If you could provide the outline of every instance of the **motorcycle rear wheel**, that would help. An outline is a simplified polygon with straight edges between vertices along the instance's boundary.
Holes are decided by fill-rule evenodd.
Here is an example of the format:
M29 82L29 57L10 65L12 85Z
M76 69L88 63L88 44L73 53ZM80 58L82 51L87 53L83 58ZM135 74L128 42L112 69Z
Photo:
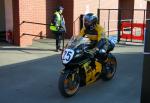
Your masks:
M59 78L59 82L58 87L59 85L59 90L62 96L66 97L70 97L74 95L78 92L80 84L80 80L79 75L78 73L71 74L73 73L65 72L67 73L62 73Z
M104 81L106 81L111 80L114 76L116 72L117 65L117 61L115 57L113 56L110 61L106 63L103 67L102 76L101 76Z

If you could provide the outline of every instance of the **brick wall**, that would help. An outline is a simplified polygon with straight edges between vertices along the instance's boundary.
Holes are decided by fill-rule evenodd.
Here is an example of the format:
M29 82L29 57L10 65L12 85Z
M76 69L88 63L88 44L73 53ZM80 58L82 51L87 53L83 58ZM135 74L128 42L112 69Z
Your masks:
M20 23L19 21L20 25L20 46L24 46L33 44L32 43L32 40L38 38L36 39L40 38L37 36L45 36L46 34L46 25L33 24L36 23L46 23L46 0L20 0L19 3L19 9L20 13L19 11ZM23 23L23 21L32 22L34 23Z
M94 3L93 0L13 0L13 19L14 25L13 23L14 31L13 29L14 39L14 43L21 46L31 45L33 39L39 39L39 36L49 37L53 37L53 34L50 32L49 27L48 25L44 25L34 24L34 23L38 23L49 24L52 16L56 7L56 6L61 5L64 7L64 12L63 14L66 22L67 34L65 37L69 37L70 38L73 34L78 35L80 31L79 24L80 24L79 20L79 16L88 12L92 12L96 14L94 15L97 15L97 8L102 8L111 9L118 8L118 1L120 0L110 0L107 4L105 0L94 0ZM119 12L112 12L110 13L115 13L111 15L111 19L117 19L118 13ZM101 20L104 16L106 20L107 18L107 14L102 15L102 13L101 12L102 17ZM34 22L32 23L23 23L23 21L32 22ZM110 27L113 27L114 24L110 24ZM105 26L103 25L105 28L106 24Z
M64 15L66 22L67 33L66 37L70 37L72 36L73 28L73 0L64 0L66 1L61 0L57 1L59 0L14 0L13 3L13 8L14 20L13 18L14 24L14 33L13 31L14 37L14 44L21 45L19 46L24 46L31 45L33 39L38 39L41 37L39 36L48 37L54 37L50 30L49 29L49 25L52 18L53 13L54 13L57 6L60 5L64 6ZM44 25L36 24L37 23L47 24L48 25ZM29 22L31 23L26 23Z
M46 37L50 37L51 35L51 31L50 33L49 26L47 25L41 25L44 24L49 24L52 16L50 15L52 15L57 3L57 1L51 0L14 0L13 3L14 24L14 43L18 45L23 46L31 45L33 39L39 39L40 37L41 36ZM31 23L25 23L27 22L33 22ZM43 23L41 24L35 24L37 23Z
M80 31L79 24L79 16L82 14L84 14L88 12L92 12L96 14L94 15L97 15L97 9L99 6L99 0L93 0L95 1L91 0L74 0L74 15L73 13L74 17L73 15L74 27L74 34L77 35L78 35Z

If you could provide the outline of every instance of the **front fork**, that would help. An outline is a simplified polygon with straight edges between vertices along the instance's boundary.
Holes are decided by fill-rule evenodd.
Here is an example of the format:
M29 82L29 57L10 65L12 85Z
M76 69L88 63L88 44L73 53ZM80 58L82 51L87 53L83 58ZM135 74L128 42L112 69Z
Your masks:
M67 74L71 75L71 79L70 77L71 81L73 81L75 80L75 76L78 75L79 75L79 68L77 68L70 70L72 68L68 69L66 68L60 71L60 73L64 74L65 73L69 73Z

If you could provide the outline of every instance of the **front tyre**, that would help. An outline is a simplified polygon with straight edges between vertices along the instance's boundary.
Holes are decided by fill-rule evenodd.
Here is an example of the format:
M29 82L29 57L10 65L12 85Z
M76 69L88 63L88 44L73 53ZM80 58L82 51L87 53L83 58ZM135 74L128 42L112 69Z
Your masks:
M59 90L62 96L66 97L70 97L74 95L78 92L80 84L80 78L78 73L74 73L66 72L65 73L61 73L60 77L59 78L59 82L58 87L59 85Z

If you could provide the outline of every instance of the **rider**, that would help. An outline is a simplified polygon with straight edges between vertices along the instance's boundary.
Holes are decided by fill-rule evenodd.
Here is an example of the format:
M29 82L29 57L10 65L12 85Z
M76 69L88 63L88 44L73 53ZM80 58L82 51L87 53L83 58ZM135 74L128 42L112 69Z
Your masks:
M102 39L100 38L105 38L105 32L103 27L98 24L98 20L97 15L96 17L93 13L89 13L85 15L84 18L84 25L80 32L80 36L85 36L85 35L92 41L96 43Z
M107 56L105 56L107 51L109 42L107 38L106 40L105 33L105 31L103 27L98 24L98 20L97 15L96 17L93 13L89 13L85 15L83 21L84 19L83 23L84 21L84 26L81 30L80 32L80 36L86 36L90 39L92 44L93 44L93 48L96 48L97 51L99 51L101 47L104 47L102 53L105 58ZM94 57L92 60L94 63L92 63L92 66L96 67L95 66L95 59ZM100 44L105 44L105 46L103 45Z

